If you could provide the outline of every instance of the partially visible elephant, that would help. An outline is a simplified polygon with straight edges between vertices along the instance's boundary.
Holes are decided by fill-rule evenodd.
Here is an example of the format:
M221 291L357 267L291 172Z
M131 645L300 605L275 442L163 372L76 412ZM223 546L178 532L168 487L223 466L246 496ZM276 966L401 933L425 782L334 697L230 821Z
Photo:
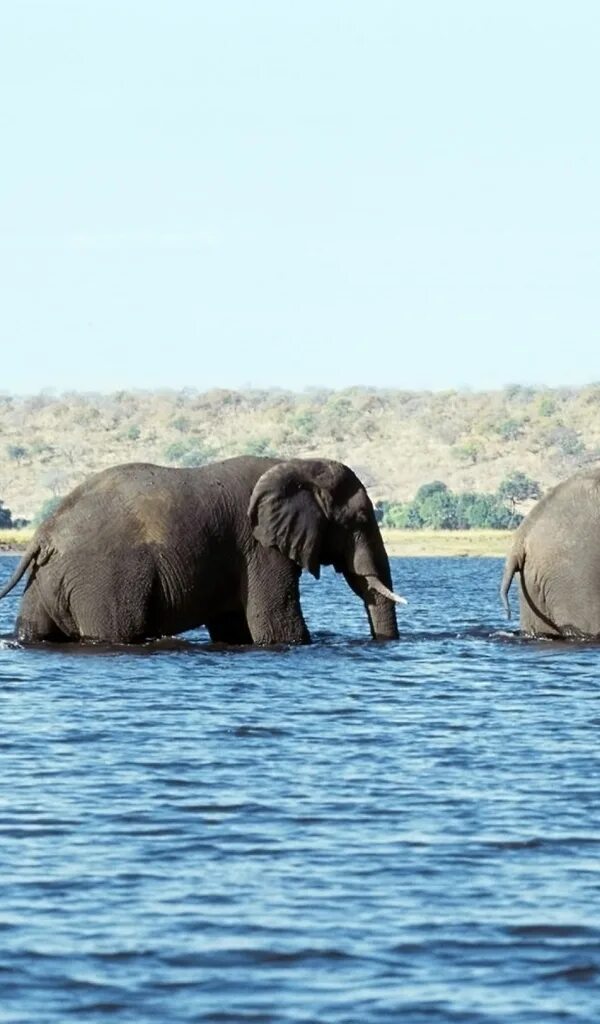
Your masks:
M345 465L330 460L241 457L194 469L167 468L146 464L119 465L94 475L74 490L38 529L13 576L0 593L3 598L30 568L30 573L18 615L17 634L23 642L76 640L130 642L181 632L205 624L213 640L234 644L310 643L310 638L299 603L299 576L304 568L318 578L321 565L333 565L364 603L374 639L397 639L395 603L405 601L393 593L389 564L370 499L356 475Z
M516 532L512 548L507 558L501 588L502 599L509 615L508 593L515 572L520 574L520 624L522 631L531 635L585 637L600 637L600 469L586 469L575 474L548 492L530 512Z

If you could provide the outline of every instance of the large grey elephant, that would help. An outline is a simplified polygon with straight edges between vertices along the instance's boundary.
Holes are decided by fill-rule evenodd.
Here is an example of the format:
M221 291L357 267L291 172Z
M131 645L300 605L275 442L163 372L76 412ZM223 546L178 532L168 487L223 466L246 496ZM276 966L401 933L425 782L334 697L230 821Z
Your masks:
M501 595L509 615L508 594L515 572L520 574L520 626L524 632L532 635L600 637L600 469L587 469L577 473L548 492L530 512L516 532L511 550L507 558L501 588Z
M195 469L166 468L148 464L125 464L95 474L74 490L38 529L13 576L0 593L3 598L30 569L18 616L17 633L22 642L78 640L130 642L181 632L205 624L213 640L234 644L309 643L310 639L299 602L299 577L303 568L318 578L321 565L333 565L364 603L374 639L397 639L395 602L404 600L393 593L389 564L370 500L356 474L339 462L317 459L281 460L241 456Z

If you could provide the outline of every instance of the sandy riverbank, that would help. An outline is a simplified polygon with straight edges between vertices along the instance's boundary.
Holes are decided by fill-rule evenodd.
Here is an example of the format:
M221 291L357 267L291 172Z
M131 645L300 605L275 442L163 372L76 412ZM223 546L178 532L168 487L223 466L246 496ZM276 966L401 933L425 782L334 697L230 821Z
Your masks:
M383 529L382 533L388 554L392 556L408 557L413 556L447 557L458 556L504 557L510 548L512 535L512 531L494 530L471 530L467 531L451 530L393 530Z
M412 556L449 557L455 556L504 557L509 549L512 535L510 531L488 530L453 531L418 530L398 530L384 529L382 533L388 554L393 556L408 557ZM30 530L0 530L0 554L18 554L23 551L34 533Z
M14 530L0 529L0 554L6 555L15 554L21 554L25 549L34 532L32 529L18 529Z

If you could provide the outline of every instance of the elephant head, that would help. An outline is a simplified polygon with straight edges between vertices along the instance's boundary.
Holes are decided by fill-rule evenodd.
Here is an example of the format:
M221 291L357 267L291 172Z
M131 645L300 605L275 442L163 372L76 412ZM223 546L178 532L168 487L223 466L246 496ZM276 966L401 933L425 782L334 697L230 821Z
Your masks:
M363 600L369 620L372 636L377 639L396 639L398 635L394 603L405 603L405 599L393 593L389 564L371 502L361 482L347 466L334 461L294 459L272 466L257 481L251 497L248 512L255 537L262 545L275 548L318 578L321 565L331 565L344 576L352 590Z

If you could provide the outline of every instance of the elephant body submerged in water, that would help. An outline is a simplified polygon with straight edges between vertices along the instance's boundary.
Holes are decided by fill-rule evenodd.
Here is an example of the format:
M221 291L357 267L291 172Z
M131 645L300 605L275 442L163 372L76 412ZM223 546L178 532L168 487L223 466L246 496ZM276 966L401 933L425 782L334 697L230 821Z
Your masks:
M229 643L299 643L311 641L299 602L299 577L303 567L318 578L320 565L332 564L364 603L374 639L394 639L398 636L394 601L404 601L393 594L389 564L370 499L360 481L348 467L334 461L240 457L196 469L167 468L146 464L121 465L95 474L74 490L39 528L0 598L7 594L29 568L30 573L19 611L16 633L23 642L78 640L134 642L206 625L213 640Z
M507 558L500 594L509 613L508 594L514 574L520 574L520 625L524 632L533 635L600 638L600 468L578 472L551 490L537 503L516 532L512 548Z

